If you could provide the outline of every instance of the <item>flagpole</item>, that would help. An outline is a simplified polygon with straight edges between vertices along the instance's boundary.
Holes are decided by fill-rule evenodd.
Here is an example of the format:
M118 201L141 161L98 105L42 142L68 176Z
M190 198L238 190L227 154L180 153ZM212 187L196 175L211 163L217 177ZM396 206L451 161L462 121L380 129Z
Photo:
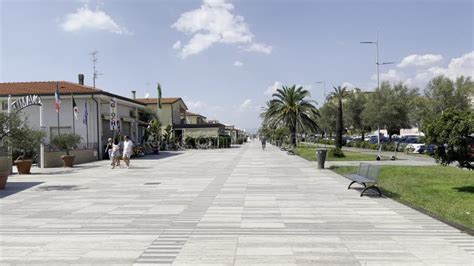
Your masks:
M59 114L60 110L60 106L57 110L57 119L58 133L58 137L60 137L60 118ZM58 97L60 97L59 94L59 82L57 82L57 86L56 90L58 95Z
M87 102L87 98L85 101L85 105L84 116L86 127L86 140L87 148L89 148L89 136L88 119Z
M73 128L73 134L75 134L75 117L74 102L74 98L72 93L71 92L71 97L72 113L72 118L73 124L72 122Z

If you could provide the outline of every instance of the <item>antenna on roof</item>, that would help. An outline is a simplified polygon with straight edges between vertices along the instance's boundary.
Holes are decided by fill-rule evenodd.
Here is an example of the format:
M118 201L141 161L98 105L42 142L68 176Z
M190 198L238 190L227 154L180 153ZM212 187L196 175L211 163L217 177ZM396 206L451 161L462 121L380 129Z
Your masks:
M98 76L103 74L98 72L96 68L96 64L98 60L97 55L99 52L97 50L93 50L95 51L91 52L93 65L93 86L95 89L96 85L96 79L98 79Z

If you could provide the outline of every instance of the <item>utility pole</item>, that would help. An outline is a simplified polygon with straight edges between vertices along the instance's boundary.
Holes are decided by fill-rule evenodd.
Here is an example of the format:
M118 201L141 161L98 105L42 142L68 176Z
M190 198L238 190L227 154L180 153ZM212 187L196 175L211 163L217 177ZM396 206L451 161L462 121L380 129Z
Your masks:
M97 50L93 50L95 51L91 52L93 65L93 86L95 89L96 85L96 79L98 79L98 76L103 74L101 73L99 73L96 68L96 63L98 62L98 58L97 56L99 52Z
M380 79L379 66L381 65L385 65L394 64L394 62L386 62L380 63L379 60L379 37L377 33L376 41L364 41L359 43L364 44L375 44L376 48L376 63L375 61L376 67L377 85L377 89L380 89ZM380 145L380 126L378 126L377 134L378 132L377 140L379 147Z

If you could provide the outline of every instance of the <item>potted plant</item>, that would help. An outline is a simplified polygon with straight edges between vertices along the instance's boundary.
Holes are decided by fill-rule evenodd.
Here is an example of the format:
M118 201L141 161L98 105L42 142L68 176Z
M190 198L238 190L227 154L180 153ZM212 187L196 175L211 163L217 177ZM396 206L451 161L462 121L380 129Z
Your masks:
M11 172L11 165L12 161L7 147L10 146L11 140L11 136L14 136L22 126L22 122L20 117L17 113L11 114L0 112L0 146L3 151L0 155L0 189L4 189L7 182L8 176Z
M66 151L66 155L62 155L61 158L63 161L63 166L66 167L73 167L74 163L75 156L69 154L69 151L77 146L81 141L81 136L74 134L70 133L72 134L63 134L59 136L54 137L51 142L51 144L52 144L61 150L62 150Z
M30 174L31 167L33 162L33 158L37 151L45 136L44 132L40 130L36 130L29 128L25 123L16 133L10 137L10 141L14 152L19 155L14 162L17 168L19 174Z

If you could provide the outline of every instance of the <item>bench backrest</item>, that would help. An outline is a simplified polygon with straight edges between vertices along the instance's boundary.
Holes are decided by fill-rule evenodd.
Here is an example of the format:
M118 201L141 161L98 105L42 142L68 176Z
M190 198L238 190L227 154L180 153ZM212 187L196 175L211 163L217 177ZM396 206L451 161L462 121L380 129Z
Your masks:
M368 179L375 181L377 181L380 170L380 166L367 164L368 163L360 163L358 171L358 175L365 177Z
M366 177L369 169L369 167L370 165L366 163L360 163L357 173L357 175L365 177L365 175Z

